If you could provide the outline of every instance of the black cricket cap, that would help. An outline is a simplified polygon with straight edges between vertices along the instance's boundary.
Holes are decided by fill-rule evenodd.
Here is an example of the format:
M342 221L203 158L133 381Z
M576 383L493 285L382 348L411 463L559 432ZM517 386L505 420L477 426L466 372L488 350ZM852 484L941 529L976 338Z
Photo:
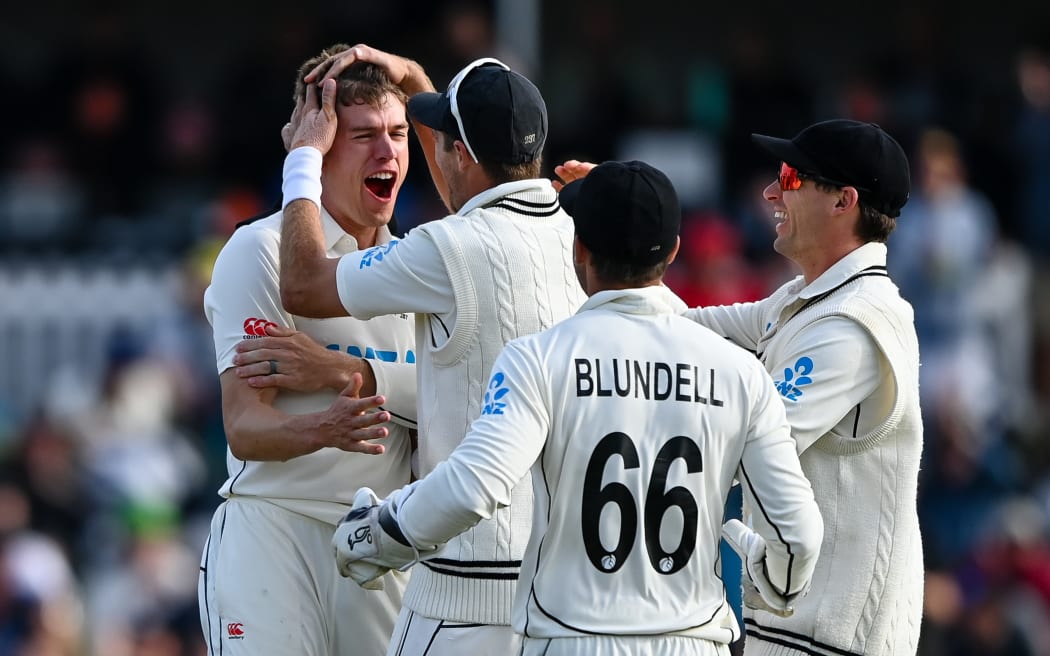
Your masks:
M910 196L910 171L907 157L899 144L876 124L843 119L835 119L814 124L804 129L790 140L757 134L751 135L753 141L771 155L804 173L825 179L836 184L856 187L863 200L888 216L897 217Z
M521 164L533 161L540 157L547 134L548 121L545 103L539 91L532 82L496 59L484 58L471 63L459 72L444 93L431 92L416 94L408 100L408 113L413 119L433 129L460 137L474 158L502 164ZM456 118L457 111L463 128Z
M673 250L680 232L681 218L680 204L674 187L666 175L654 167L639 161L609 161L601 164L590 171L587 176L566 185L560 193L560 204L573 219L577 236L590 251L614 261L642 266L652 266L666 259Z

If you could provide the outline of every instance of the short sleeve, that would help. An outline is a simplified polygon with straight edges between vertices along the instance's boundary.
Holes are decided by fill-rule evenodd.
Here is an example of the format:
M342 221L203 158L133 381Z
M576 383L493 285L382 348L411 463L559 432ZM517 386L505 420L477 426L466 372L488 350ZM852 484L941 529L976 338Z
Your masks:
M405 313L444 313L453 310L454 295L442 258L435 243L424 231L414 230L405 238L347 254L340 259L336 276L340 300L349 314L360 319L369 319L376 316Z
M242 228L235 231L216 259L211 283L204 296L205 315L212 327L218 374L232 367L236 345L244 339L257 335L265 335L266 324L273 324L294 329L294 319L283 308L280 300L277 238L275 234L263 228Z

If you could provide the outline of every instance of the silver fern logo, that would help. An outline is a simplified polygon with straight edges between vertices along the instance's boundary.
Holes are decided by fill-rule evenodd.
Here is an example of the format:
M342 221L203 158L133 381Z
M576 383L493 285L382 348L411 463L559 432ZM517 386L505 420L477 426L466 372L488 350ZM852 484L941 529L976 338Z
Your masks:
M507 406L507 402L503 400L510 391L509 387L505 387L506 377L502 372L496 372L492 377L489 383L488 388L484 394L482 415L502 415Z

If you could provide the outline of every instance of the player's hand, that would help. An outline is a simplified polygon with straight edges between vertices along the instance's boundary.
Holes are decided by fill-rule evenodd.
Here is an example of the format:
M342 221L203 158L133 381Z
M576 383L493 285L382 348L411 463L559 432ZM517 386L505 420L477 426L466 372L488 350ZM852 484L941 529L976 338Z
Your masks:
M326 79L320 85L310 84L305 85L305 94L297 102L290 121L282 131L282 139L288 132L292 135L284 141L288 151L300 147L307 146L316 148L323 154L327 153L333 143L337 129L337 116L335 110L336 80Z
M351 357L341 352L325 348L305 333L281 326L270 325L266 328L267 336L244 340L237 344L233 360L237 377L245 379L252 388L280 388L309 393L328 389L343 390L348 383L353 373L362 373L362 368L369 366L362 359Z
M791 595L781 594L768 579L765 566L765 540L757 533L738 520L732 518L722 526L722 535L726 541L742 559L747 576L743 582L744 604L749 608L767 611L782 617L789 617L794 613L793 603L805 594L807 589Z
M292 148L292 144L295 133L295 126L299 125L302 121L302 116L306 109L305 97L298 100L295 105L290 119L282 128L281 133L282 142L286 152L290 152Z
M758 589L749 577L742 578L742 601L745 607L755 610L761 610L778 616L784 618L791 617L794 611L794 607L778 608L768 604Z
M335 559L341 575L352 579L363 587L374 586L387 571L406 568L418 560L421 553L409 543L398 524L397 511L400 498L406 498L411 493L404 490L397 491L381 503L370 488L360 488L356 493L351 511L338 526L332 541Z
M384 69L391 81L396 85L400 85L404 79L409 73L408 60L398 56L371 47L364 44L357 44L351 48L330 57L319 64L303 78L306 83L328 79L337 79L342 72L355 62L359 61L370 62Z
M384 69L391 82L400 87L406 94L411 95L421 92L434 90L433 84L418 63L412 60L362 44L357 44L351 48L335 55L318 65L304 77L304 81L310 83L330 78L335 79L354 62L361 61L372 63Z
M554 168L554 173L559 178L552 181L555 190L560 192L567 184L576 180L584 178L597 164L589 162L583 162L576 160L568 160Z
M392 568L376 565L356 558L363 552L358 543L365 540L370 546L374 539L372 526L373 514L378 509L379 499L370 488L362 487L355 494L351 510L338 526L332 540L332 544L337 565L342 576L349 577L365 589L380 590L384 589L383 576ZM355 547L359 547L355 553Z
M322 446L338 448L344 451L378 455L385 452L383 445L370 442L369 440L385 438L389 432L386 427L379 425L390 421L390 412L378 410L385 402L385 397L378 395L363 398L359 397L362 381L361 374L352 374L350 382L328 409L321 413L317 428Z

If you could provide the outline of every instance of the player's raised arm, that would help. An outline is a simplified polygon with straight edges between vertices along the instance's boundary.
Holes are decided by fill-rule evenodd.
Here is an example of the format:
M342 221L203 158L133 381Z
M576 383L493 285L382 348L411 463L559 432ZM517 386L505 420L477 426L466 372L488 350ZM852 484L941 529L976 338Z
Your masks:
M335 109L336 85L335 80L325 80L319 93L316 85L307 85L304 96L299 101L305 104L303 110L293 113L291 151L286 158L283 177L284 215L280 253L282 268L280 282L282 303L286 310L299 316L316 317L343 316L347 314L339 299L335 273L338 261L326 257L323 232L320 224L322 158L330 149L336 134L337 120Z

